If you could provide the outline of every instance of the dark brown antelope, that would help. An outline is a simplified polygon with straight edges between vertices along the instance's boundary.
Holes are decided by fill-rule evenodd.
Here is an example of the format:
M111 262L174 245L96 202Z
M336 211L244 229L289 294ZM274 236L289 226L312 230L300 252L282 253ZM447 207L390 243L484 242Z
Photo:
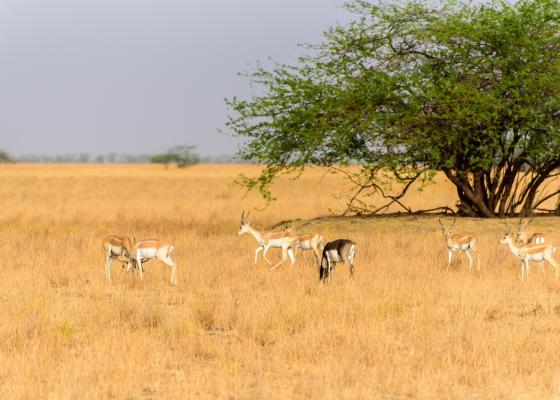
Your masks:
M329 281L334 268L334 264L339 263L344 263L349 265L350 273L350 277L353 277L353 263L357 246L355 242L347 239L339 239L327 243L323 249L321 262L319 266L320 280L329 279Z

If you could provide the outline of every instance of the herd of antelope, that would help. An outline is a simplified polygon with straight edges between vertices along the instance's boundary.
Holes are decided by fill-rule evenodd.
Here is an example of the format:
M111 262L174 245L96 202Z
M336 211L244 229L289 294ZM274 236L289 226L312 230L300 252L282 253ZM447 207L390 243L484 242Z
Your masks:
M501 238L500 243L508 246L513 255L521 261L521 281L528 280L528 276L530 268L529 261L536 261L538 267L542 272L544 269L544 261L549 262L554 267L556 276L558 276L559 266L553 256L556 250L555 246L545 243L545 239L544 234L539 232L528 235L526 231L532 219L525 224L522 217L518 222L517 232L514 239L512 233L508 232ZM477 257L477 269L480 270L480 262L479 255L476 249L476 235L469 232L454 232L455 218L449 227L445 227L440 218L439 221L448 251L448 269L450 265L453 253L459 252L463 252L467 255L469 262L469 269L472 269L472 257L470 252L474 253Z
M295 263L297 250L312 250L318 267L320 280L330 279L335 264L342 263L349 265L350 277L353 277L353 265L357 247L356 243L348 239L339 239L323 244L323 237L319 234L300 234L292 231L287 226L284 230L274 231L260 230L251 225L247 216L243 211L238 235L250 234L259 243L255 251L254 262L258 263L258 256L262 251L262 257L270 266L272 271L290 259L291 264ZM172 270L170 284L175 285L177 281L176 272L176 265L170 257L175 248L164 240L132 240L126 236L110 235L103 240L102 245L106 252L105 273L107 280L111 283L111 263L116 260L121 262L128 272L134 269L142 281L145 262L154 259L159 259ZM553 257L557 247L545 242L544 233L535 233L529 236L526 232L531 220L524 224L522 217L519 222L514 240L512 233L507 232L499 242L508 246L513 255L521 261L521 281L527 280L530 267L529 262L536 261L540 271L544 269L544 261L549 262L554 268L557 276L560 267ZM477 259L477 269L480 270L480 257L476 247L477 241L475 234L468 232L454 232L455 220L447 227L439 220L443 236L448 251L447 268L451 265L453 253L464 252L469 260L469 271L472 268L474 254ZM270 248L281 248L281 259L275 265L266 257Z

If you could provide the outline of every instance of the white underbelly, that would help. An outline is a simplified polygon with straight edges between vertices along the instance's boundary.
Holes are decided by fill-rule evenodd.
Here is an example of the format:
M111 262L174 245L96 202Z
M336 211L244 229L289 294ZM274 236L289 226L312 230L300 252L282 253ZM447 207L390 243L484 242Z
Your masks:
M463 251L471 249L469 244L464 244L462 245L457 245L450 247L448 247L449 251L453 252L454 253L459 251Z
M111 254L115 256L119 256L123 255L123 249L119 247L115 247L111 246Z
M148 258L148 259L156 257L157 251L155 248L141 248L143 249L138 249L136 253L137 254L137 258Z
M268 243L270 247L273 247L278 248L282 247L283 241L282 239L273 239L268 242Z
M543 254L537 254L533 255L528 255L528 260L535 261L543 261L544 259L542 255Z
M305 241L306 242L300 242L298 246L300 248L305 250L309 250L312 249L311 244L309 242Z

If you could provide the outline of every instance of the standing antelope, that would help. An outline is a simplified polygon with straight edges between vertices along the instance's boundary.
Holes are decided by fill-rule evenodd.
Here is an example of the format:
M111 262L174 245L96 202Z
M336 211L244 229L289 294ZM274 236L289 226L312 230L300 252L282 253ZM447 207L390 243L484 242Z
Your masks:
M512 253L519 259L522 261L521 272L521 280L523 283L524 277L528 280L528 275L530 267L529 262L534 261L540 262L547 261L555 268L555 276L558 277L558 270L559 266L557 262L554 260L553 255L557 248L549 244L536 244L518 245L514 243L511 233L506 233L500 241L501 244L507 244Z
M526 231L529 225L534 219L530 219L523 227L523 218L519 219L518 227L516 237L516 243L525 245L526 244L543 244L545 241L544 233L539 232L533 233L527 240L527 235Z
M282 259L271 268L272 271L281 264L287 261L289 256L292 266L295 262L295 251L299 242L298 236L292 232L286 231L269 231L259 230L251 226L248 220L249 212L246 216L243 211L241 218L241 225L238 232L239 236L248 233L252 235L258 243L259 245L255 252L255 265L257 262L258 255L261 251L263 252L262 257L270 266L273 263L265 256L270 248L282 248Z
M477 270L480 270L480 257L476 249L476 237L473 233L465 232L453 233L456 220L456 216L451 225L447 229L442 223L441 219L438 219L448 251L448 263L447 268L450 268L453 253L460 252L465 252L469 260L469 270L472 270L472 258L469 251L472 251L477 257Z
M104 268L106 277L110 283L112 281L111 278L110 268L113 261L115 260L123 262L123 267L125 262L130 262L130 255L133 249L133 243L128 236L110 235L102 240L102 245L107 254Z
M544 233L540 232L533 233L527 240L527 235L526 231L529 225L534 219L530 219L523 227L523 218L520 218L518 225L516 236L516 244L524 245L535 244L543 244L545 241ZM537 261L537 266L540 271L544 273L544 261Z
M170 257L170 256L174 251L174 247L164 240L151 239L149 240L145 240L135 241L133 250L131 254L131 260L128 265L127 271L130 270L133 264L137 269L141 280L143 280L143 263L151 259L158 259L160 260L171 269L171 277L170 282L173 286L177 283L176 272L176 265Z
M323 247L323 237L318 234L297 234L299 243L298 248L305 250L313 250L315 256L316 262L319 262L321 251Z
M350 273L350 277L353 277L353 271L354 269L353 262L356 252L357 245L353 241L346 239L339 239L327 243L323 249L321 261L319 266L320 280L323 280L330 277L333 271L334 264L339 263L345 263L349 265Z
M318 234L300 234L291 230L293 228L290 224L285 227L285 231L295 233L298 237L299 243L297 247L303 250L313 250L317 264L318 262L319 264L320 256L323 246L323 237Z

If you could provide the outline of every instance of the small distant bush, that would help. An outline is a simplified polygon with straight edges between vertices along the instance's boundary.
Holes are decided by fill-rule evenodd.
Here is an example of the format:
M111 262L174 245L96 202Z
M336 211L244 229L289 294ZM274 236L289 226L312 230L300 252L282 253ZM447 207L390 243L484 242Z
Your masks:
M0 163L10 163L15 162L15 161L7 151L0 149Z
M167 168L171 164L176 164L180 168L182 168L199 163L200 161L200 157L194 150L197 146L189 145L181 145L170 148L166 153L155 155L150 157L150 163L156 163L163 164Z

